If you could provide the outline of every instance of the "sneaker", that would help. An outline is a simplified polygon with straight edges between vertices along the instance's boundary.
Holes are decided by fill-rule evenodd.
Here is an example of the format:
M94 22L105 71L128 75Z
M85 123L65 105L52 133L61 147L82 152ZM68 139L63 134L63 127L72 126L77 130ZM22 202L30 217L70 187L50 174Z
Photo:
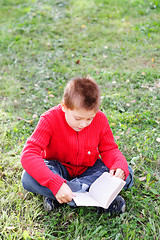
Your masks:
M48 212L52 211L54 208L54 204L53 199L43 196L43 198L44 210Z
M126 206L125 201L121 196L117 196L113 202L111 204L108 209L100 208L98 209L98 213L110 213L110 215L118 215L125 212L125 208Z
M60 205L61 204L57 202L59 201L46 197L47 196L43 196L43 198L44 210L48 212L52 211L54 209L59 207Z

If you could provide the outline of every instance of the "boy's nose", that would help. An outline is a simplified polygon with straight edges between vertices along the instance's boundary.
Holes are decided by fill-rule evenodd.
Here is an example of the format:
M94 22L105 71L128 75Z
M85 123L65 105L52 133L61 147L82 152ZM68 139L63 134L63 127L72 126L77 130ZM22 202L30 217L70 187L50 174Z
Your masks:
M80 123L81 128L82 127L86 127L87 125L87 123L88 122L84 121Z

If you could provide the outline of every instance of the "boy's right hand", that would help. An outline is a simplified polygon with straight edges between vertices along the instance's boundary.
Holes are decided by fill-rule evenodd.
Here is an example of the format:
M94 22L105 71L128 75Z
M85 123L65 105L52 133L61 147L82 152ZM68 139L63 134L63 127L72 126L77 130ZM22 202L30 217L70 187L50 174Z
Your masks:
M68 203L68 202L72 201L72 199L74 195L69 186L65 183L63 183L61 187L58 191L56 195L55 196L57 200L60 204L64 203Z

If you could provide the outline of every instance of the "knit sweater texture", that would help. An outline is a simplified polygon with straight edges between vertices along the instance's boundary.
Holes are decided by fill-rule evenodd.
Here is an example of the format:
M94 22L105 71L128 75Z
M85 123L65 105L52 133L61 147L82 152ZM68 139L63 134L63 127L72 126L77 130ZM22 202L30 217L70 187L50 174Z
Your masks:
M37 126L32 135L28 139L21 154L21 162L23 167L40 185L45 186L50 189L53 193L55 195L66 180L51 171L44 162L44 158L52 161L56 160L65 166L69 173L71 178L73 178L83 173L88 167L93 166L97 159L101 158L104 163L110 170L120 168L125 172L126 179L129 174L128 165L126 160L116 144L106 116L99 110L90 125L79 132L77 132L68 125L65 118L65 114L62 110L62 106L59 105L50 109L41 116Z

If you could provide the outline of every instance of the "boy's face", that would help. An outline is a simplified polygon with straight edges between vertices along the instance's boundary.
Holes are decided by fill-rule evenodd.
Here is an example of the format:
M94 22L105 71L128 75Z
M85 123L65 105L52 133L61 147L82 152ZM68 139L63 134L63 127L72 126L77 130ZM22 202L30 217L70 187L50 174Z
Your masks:
M85 128L85 127L89 126L96 114L94 110L86 110L82 108L77 110L72 110L68 108L64 105L62 105L62 109L65 113L65 118L69 126L73 129L78 132Z

